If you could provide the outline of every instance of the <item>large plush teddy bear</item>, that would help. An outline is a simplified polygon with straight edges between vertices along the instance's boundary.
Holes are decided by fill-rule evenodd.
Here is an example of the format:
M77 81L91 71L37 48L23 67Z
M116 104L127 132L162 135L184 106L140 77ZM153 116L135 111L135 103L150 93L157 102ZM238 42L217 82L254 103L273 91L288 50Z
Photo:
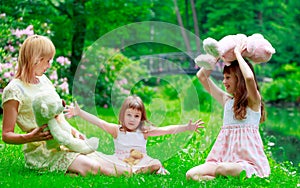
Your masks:
M64 107L64 102L57 93L42 92L35 97L32 104L36 122L38 126L41 126L48 123L48 127L54 139L47 141L47 149L56 149L60 150L62 145L72 151L81 153L86 154L90 153L94 151L98 148L98 139L93 137L89 139L84 140L79 138L75 138L72 133L72 127L66 120L63 113Z
M241 54L244 57L257 64L269 61L275 52L275 50L269 42L269 41L264 38L263 35L257 33L248 37L244 34L228 35L222 38L221 40L217 41L214 39L209 37L203 41L203 48L207 54L203 54L198 56L195 60L196 64L207 69L213 69L216 62L220 59L222 59L224 63L228 65L233 61L237 59L234 53L234 49L238 44L244 49Z

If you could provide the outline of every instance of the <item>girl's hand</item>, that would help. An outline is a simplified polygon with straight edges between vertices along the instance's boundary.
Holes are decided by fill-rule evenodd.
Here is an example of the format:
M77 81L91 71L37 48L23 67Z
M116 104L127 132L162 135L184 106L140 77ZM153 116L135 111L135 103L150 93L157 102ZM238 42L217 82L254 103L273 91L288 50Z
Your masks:
M200 119L196 121L197 122L192 123L192 120L190 120L187 126L188 131L189 130L196 131L198 134L199 132L198 128L199 129L200 128L204 128L204 126L200 126L205 123Z
M28 134L30 135L30 139L29 142L39 141L43 141L53 139L53 137L50 132L49 130L45 131L44 131L47 127L48 125L46 124L40 127L38 127L34 129L29 133Z
M71 118L71 117L79 115L80 111L80 108L78 104L77 103L76 101L75 103L75 107L73 103L70 103L72 104L66 106L64 110L65 113L66 111L65 115L67 118Z
M234 51L235 55L240 54L242 54L246 49L246 45L247 45L245 40L240 40L242 41L238 41L238 43L234 49Z

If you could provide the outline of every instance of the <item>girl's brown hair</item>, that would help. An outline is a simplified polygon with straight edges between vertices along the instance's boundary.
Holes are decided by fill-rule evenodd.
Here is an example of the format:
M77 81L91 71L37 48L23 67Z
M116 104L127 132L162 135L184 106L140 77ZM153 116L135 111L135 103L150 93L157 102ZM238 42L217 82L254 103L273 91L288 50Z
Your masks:
M20 79L21 80L26 83L29 83L32 78L34 72L33 66L37 63L43 58L53 58L55 54L55 48L51 40L48 38L44 36L36 35L32 35L27 38L23 43L20 49L18 60L18 65L17 72L15 77Z
M248 99L247 101L248 93L246 86L245 80L241 71L237 60L234 60L229 66L225 66L223 70L223 74L228 73L226 74L230 74L232 71L237 78L237 86L234 97L235 98L233 107L234 113L236 119L241 120L246 118L246 109L248 105ZM261 123L265 121L265 112L263 100L261 98L261 117L260 121ZM252 64L245 60L248 65L253 73L258 92L259 88L255 73Z
M127 132L128 130L124 122L125 113L126 109L132 109L137 110L141 112L141 120L140 124L137 129L139 129L143 132L149 131L148 130L145 125L146 122L152 125L152 123L148 121L144 104L140 97L133 95L135 96L128 96L124 101L121 108L119 115L119 123L121 126L120 130Z

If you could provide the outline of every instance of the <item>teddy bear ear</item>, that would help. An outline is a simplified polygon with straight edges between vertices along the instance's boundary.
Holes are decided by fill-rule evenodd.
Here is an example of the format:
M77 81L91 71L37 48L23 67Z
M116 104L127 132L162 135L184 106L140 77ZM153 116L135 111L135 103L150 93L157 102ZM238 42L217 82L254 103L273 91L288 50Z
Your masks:
M44 103L42 103L41 106L41 112L42 116L47 116L48 114L48 106Z

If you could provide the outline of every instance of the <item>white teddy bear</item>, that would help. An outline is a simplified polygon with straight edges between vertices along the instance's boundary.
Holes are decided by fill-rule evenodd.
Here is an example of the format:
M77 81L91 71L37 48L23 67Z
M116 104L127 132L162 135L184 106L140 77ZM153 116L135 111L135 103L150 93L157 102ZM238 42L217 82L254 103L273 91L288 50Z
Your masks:
M44 92L37 95L34 99L32 105L37 125L40 126L47 124L50 131L54 139L47 141L47 149L58 149L59 151L61 145L66 147L70 150L76 152L86 154L90 153L94 151L98 148L98 139L94 137L84 140L76 138L72 135L72 127L66 120L63 113L64 107L64 101L60 98L58 94L54 93Z

